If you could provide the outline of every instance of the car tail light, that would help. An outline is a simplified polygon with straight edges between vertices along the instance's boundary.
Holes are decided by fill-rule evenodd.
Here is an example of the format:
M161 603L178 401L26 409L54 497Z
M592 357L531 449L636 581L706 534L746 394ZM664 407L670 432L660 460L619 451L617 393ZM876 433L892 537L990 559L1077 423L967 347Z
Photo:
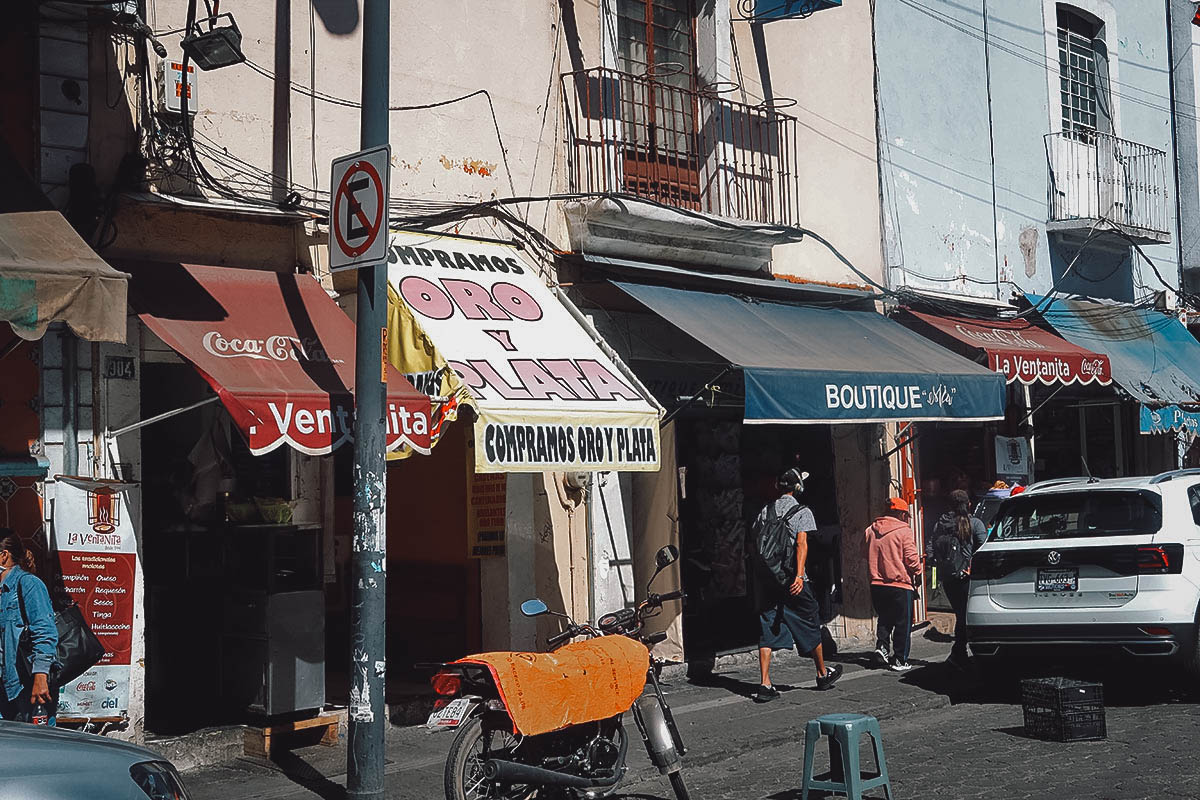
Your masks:
M461 675L453 672L438 672L431 680L432 686L436 694L444 696L455 696L460 692L462 681Z
M1179 544L1141 546L1137 548L1138 570L1140 574L1178 574L1182 572L1183 560L1183 546Z

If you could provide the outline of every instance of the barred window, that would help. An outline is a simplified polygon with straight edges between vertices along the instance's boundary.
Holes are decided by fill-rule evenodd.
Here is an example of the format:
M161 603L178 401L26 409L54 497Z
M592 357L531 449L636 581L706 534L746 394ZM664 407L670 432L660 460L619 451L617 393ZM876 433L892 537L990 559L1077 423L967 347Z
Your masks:
M1100 27L1072 10L1059 6L1057 10L1057 28L1059 57L1062 128L1065 133L1081 140L1090 140L1098 129L1099 68L1096 43Z
M689 89L695 88L696 43L693 24L694 16L691 0L616 0L619 70L638 76L644 75L680 88Z

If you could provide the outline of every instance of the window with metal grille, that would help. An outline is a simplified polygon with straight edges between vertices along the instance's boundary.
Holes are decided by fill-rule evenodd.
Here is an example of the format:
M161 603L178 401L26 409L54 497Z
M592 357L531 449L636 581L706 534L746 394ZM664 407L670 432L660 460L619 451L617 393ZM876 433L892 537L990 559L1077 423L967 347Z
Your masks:
M621 139L624 146L623 161L626 191L674 205L699 209L699 165L697 155L697 121L698 111L694 0L615 0L618 69L629 77L621 82Z
M1079 140L1090 141L1098 129L1100 69L1096 41L1099 31L1099 25L1060 5L1057 10L1057 27L1060 75L1060 99L1063 132Z
M650 77L683 89L695 89L696 57L696 46L692 0L617 0L616 5L619 70L633 75Z

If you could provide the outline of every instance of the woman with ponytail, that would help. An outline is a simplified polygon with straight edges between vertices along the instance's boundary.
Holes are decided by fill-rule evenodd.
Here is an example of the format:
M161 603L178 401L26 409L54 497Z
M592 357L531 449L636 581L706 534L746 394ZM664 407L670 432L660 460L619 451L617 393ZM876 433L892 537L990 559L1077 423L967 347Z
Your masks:
M969 495L963 489L950 492L951 509L938 520L925 546L927 560L937 568L938 578L954 611L956 619L954 645L947 663L958 668L964 668L968 658L966 620L966 609L969 586L970 565L974 553L987 539L987 530L982 521L971 514Z
M34 722L34 708L41 705L47 724L54 725L57 701L57 690L50 687L48 678L57 653L58 635L48 591L43 581L34 574L34 556L11 530L0 528L0 719Z

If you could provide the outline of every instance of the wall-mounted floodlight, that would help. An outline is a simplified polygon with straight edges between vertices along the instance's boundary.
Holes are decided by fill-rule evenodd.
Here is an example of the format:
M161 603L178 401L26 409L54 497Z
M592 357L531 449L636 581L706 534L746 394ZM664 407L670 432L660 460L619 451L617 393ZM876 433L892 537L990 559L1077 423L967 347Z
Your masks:
M225 13L197 21L193 30L187 32L181 43L182 48L199 69L206 71L245 62L245 56L241 49L242 36L231 14ZM222 19L227 20L227 24L220 23Z

